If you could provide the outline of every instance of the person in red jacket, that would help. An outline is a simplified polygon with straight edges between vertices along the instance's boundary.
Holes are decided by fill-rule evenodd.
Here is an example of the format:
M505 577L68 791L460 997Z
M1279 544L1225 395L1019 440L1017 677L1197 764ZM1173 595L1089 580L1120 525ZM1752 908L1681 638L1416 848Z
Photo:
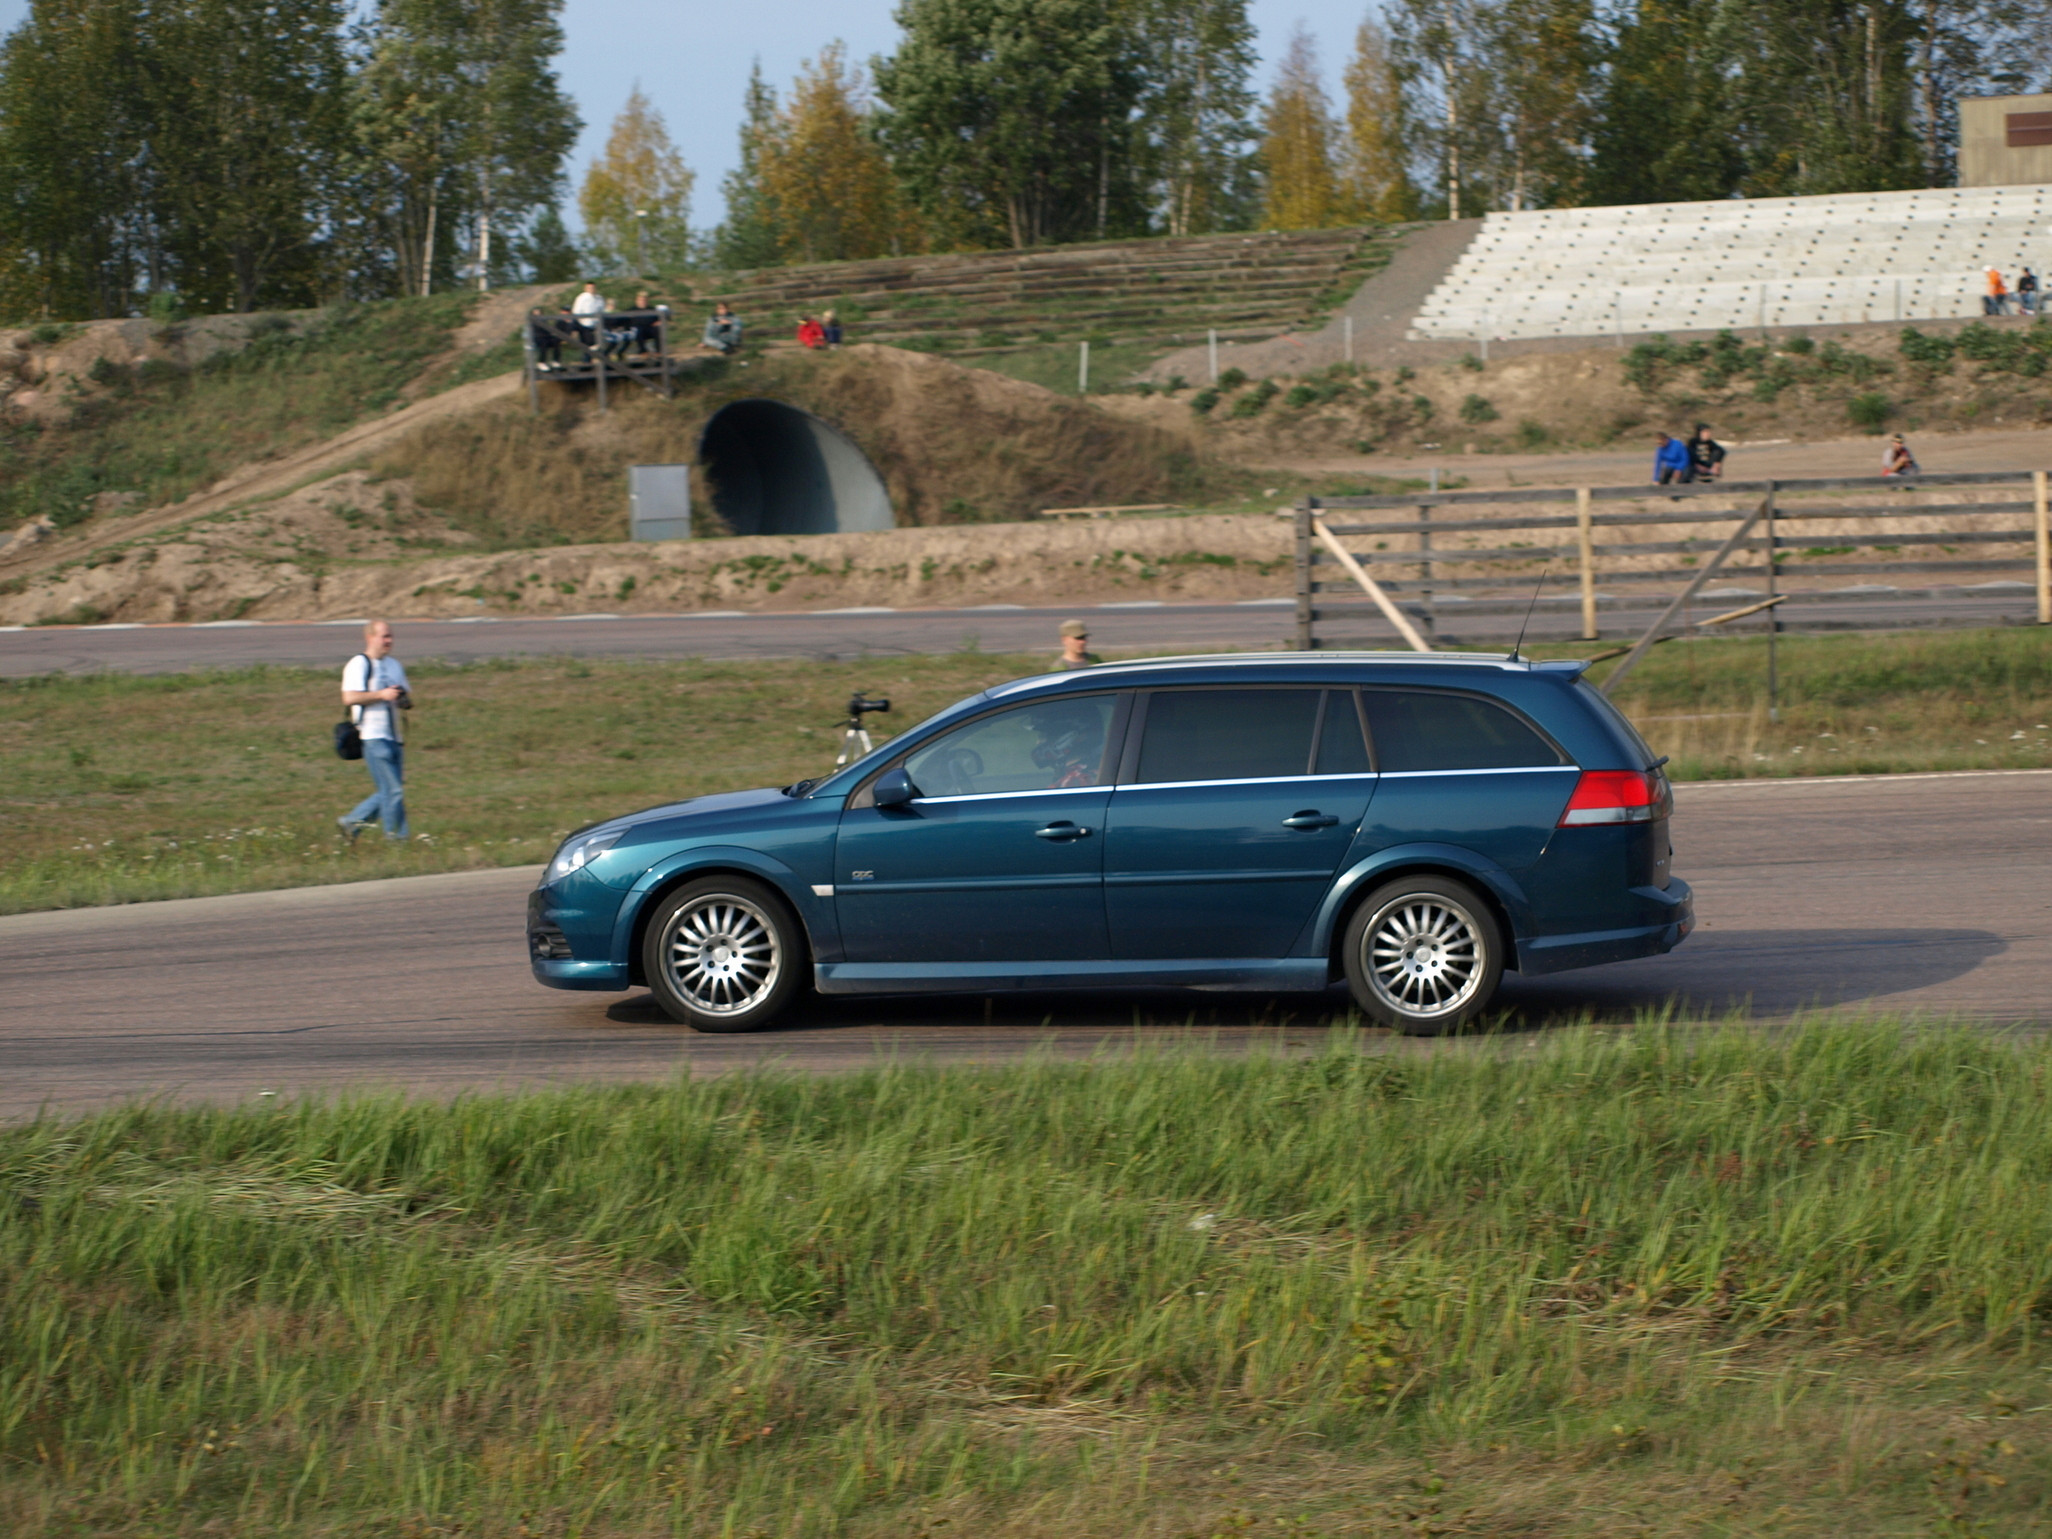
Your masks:
M797 332L797 340L803 346L809 349L824 349L826 345L826 335L820 323L812 316L808 314L802 316Z

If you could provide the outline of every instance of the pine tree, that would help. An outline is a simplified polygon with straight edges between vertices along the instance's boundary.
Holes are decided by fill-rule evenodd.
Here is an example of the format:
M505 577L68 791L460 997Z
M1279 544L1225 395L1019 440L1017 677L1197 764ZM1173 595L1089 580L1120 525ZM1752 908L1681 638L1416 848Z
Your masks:
M613 125L603 154L588 170L577 201L593 256L609 269L647 272L684 266L688 259L688 222L690 195L696 178L671 142L662 115L652 107L637 85Z
M1344 76L1348 94L1347 129L1344 150L1346 201L1365 217L1393 223L1417 218L1419 195L1409 173L1406 112L1402 87L1390 57L1388 38L1373 18L1364 20L1357 31L1355 51Z
M1245 227L1255 211L1256 183L1252 149L1260 137L1251 117L1256 99L1249 85L1256 58L1255 31L1246 14L1246 0L1134 0L1128 13L1141 66L1141 89L1137 105L1139 134L1162 222L1171 236Z
M890 168L871 132L862 72L846 68L844 45L835 41L805 65L793 87L788 108L777 115L760 157L758 173L774 222L781 260L811 262L869 257L905 249L909 225Z
M896 14L904 34L896 53L876 64L880 137L909 195L945 244L1008 243L1016 248L1145 228L1144 194L1137 173L1132 118L1141 72L1132 34L1112 0L905 0Z
M1337 172L1339 131L1319 75L1315 47L1307 31L1300 27L1293 36L1266 105L1261 156L1265 176L1262 227L1279 230L1322 228L1346 222L1352 213L1344 198Z
M558 209L550 204L535 217L526 235L518 242L518 255L530 281L540 284L560 284L570 282L578 276L584 265L583 253L567 228Z
M712 248L713 262L728 271L773 265L782 259L775 207L764 185L764 164L777 130L778 104L774 90L763 80L759 58L753 65L745 95L737 165L721 182L727 216L714 233Z

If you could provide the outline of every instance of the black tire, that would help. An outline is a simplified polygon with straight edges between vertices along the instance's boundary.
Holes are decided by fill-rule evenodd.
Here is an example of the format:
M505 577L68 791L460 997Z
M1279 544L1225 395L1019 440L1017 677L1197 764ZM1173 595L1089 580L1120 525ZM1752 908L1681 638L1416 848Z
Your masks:
M742 877L712 876L689 882L663 899L647 927L642 946L643 972L654 997L672 1018L703 1033L741 1033L765 1028L784 1012L806 986L809 956L801 925L782 898L763 883Z
M1421 875L1392 881L1374 889L1355 911L1343 941L1343 964L1353 998L1365 1015L1408 1036L1436 1036L1458 1031L1486 1009L1500 984L1505 954L1501 929L1487 903L1468 885L1449 878Z

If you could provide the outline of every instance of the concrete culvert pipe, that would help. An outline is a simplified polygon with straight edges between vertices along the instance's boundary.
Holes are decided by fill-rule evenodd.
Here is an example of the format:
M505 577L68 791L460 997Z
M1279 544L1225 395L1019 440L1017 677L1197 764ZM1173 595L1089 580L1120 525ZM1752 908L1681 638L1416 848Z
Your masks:
M737 401L723 408L708 421L700 439L699 456L709 482L713 508L736 535L808 534L889 529L895 522L886 486L863 452L832 425L806 411L778 401L760 398Z

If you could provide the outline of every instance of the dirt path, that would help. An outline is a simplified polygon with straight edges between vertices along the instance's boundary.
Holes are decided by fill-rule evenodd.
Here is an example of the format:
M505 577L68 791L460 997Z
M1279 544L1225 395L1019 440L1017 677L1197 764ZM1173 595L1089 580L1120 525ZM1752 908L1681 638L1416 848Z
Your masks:
M523 377L517 372L469 383L413 403L279 459L252 463L182 501L123 517L96 520L79 530L63 532L0 558L0 581L35 578L95 550L181 525L241 504L281 496L306 479L340 470L356 458L424 424L462 414L518 393Z

